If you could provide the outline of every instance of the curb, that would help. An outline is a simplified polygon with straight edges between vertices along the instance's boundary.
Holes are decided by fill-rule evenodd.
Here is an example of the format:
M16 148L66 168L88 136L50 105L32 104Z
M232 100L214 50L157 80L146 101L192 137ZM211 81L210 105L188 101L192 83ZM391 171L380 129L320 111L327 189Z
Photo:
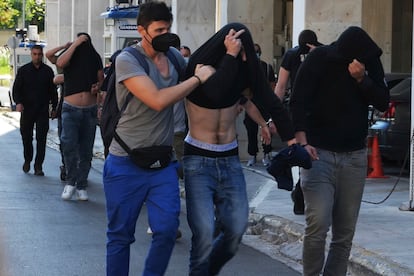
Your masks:
M249 225L247 235L257 235L261 239L272 244L281 256L295 262L300 266L302 265L302 249L304 233L304 225L299 224L278 216L270 215L265 215L252 212L249 216ZM378 254L353 244L350 258L348 266L348 275L379 276L387 275L388 276L410 276L414 275L414 271ZM325 256L328 252L328 243L325 253ZM330 238L330 234L328 234L328 241Z

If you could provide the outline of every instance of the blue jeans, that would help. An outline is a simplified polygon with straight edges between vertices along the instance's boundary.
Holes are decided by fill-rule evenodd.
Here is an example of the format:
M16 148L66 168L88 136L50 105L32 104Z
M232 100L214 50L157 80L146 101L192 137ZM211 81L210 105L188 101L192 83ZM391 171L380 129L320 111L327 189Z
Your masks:
M183 157L186 197L187 217L189 225L192 231L192 243L190 255L190 275L216 275L228 260L229 260L236 254L243 235L247 227L248 219L248 203L245 180L238 156L212 158L193 155L186 155ZM214 239L215 219L219 221L221 233Z
M305 209L306 223L303 250L303 275L308 276L317 276L323 269L323 275L341 276L346 274L348 261L361 203L367 170L367 160L366 149L359 150L352 152L339 153L318 149L319 160L313 162L310 170L300 169L301 182L305 203ZM332 227L332 238L327 259L325 265L325 247L327 235L330 227Z
M62 127L61 140L65 164L67 172L67 180L69 185L76 186L79 190L87 188L87 180L91 165L93 154L93 146L95 138L97 119L97 107L96 105L89 107L81 108L70 105L66 103L63 103L62 112Z
M126 276L129 272L130 246L135 240L134 235L137 220L143 204L145 202L148 214L149 224L153 232L151 246L145 262L145 267L142 275L149 276L164 275L170 259L174 245L179 224L180 202L177 172L177 162L172 162L168 167L158 170L141 169L132 162L129 157L122 157L109 154L105 162L103 176L108 223L107 230L107 276Z

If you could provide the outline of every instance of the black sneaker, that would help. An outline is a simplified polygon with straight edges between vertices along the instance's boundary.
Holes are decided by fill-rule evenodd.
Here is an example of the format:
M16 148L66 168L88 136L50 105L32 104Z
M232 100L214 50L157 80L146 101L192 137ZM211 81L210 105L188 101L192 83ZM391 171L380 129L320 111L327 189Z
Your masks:
M61 181L66 181L67 173L66 175L66 170L65 166L61 165L63 166L60 166L60 177Z
M39 176L44 176L44 171L43 173L42 169L35 169L34 175Z
M28 173L30 170L30 162L25 161L22 168L25 173Z
M300 180L299 180L291 194L291 198L294 204L293 210L294 214L299 215L303 215L304 213L304 207L305 207L302 189L301 190L300 184Z
M34 175L39 176L44 176L44 172L43 172L41 164L40 166L37 164L35 164L34 167Z

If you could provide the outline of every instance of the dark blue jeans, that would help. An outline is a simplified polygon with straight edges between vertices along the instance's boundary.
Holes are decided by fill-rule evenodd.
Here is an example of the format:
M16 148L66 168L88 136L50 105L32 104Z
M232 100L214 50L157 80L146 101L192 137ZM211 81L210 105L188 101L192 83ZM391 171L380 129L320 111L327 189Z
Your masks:
M192 243L190 255L190 275L214 275L218 274L222 267L236 254L243 235L247 227L248 219L248 203L245 180L239 158L236 156L213 158L191 155L187 155L183 157L186 197L187 217L189 225L192 231ZM214 240L215 220L219 221L221 233Z
M122 157L109 154L105 162L103 176L108 221L107 236L107 276L127 276L129 271L130 246L135 240L134 235L137 220L144 201L147 208L149 223L153 233L151 246L145 262L145 267L142 275L147 276L164 275L170 259L175 242L179 221L180 206L179 187L177 175L177 162L172 162L168 167L158 170L141 169L132 162L129 157Z
M62 112L62 124L61 143L62 143L64 159L67 172L67 177L66 179L69 185L76 186L79 190L87 188L87 180L91 165L93 154L93 148L95 137L97 121L97 107L96 105L89 107L81 108L70 105L66 103L63 103Z

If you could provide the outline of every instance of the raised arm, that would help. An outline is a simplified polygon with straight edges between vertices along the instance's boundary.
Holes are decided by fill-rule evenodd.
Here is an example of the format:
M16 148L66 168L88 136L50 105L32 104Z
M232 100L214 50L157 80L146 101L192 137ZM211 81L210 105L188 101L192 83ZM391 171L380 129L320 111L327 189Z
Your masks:
M65 49L69 48L72 43L71 42L67 42L66 44L59 46L58 46L47 51L45 55L48 60L53 64L56 64L58 57L56 54L60 51L64 50Z
M146 75L137 76L129 78L123 81L123 84L139 99L152 109L159 111L170 105L175 103L186 96L198 86L206 81L215 71L213 67L209 66L197 65L194 76L174 86L162 89L158 89L154 82Z
M61 68L65 68L69 63L71 58L75 51L77 47L88 40L88 36L84 35L80 35L70 46L66 51L59 56L56 62L56 66L60 67Z

